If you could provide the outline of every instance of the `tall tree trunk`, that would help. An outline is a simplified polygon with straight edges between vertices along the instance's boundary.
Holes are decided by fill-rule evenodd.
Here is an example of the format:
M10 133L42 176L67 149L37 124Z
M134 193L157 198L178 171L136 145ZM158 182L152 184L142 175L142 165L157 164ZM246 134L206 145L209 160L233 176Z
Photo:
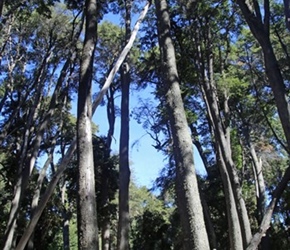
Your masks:
M184 246L186 250L201 250L210 249L206 230L201 202L197 182L193 158L193 147L189 131L179 85L179 79L176 64L175 52L173 42L170 35L170 21L167 4L166 0L156 0L156 11L158 22L158 34L163 71L163 84L165 91L168 113L173 139L173 149L176 166L176 178L177 200L178 207L180 214L184 237Z
M116 116L115 115L114 90L112 86L111 85L107 94L107 115L109 123L109 127L107 135L106 145L108 150L107 155L107 157L110 157L110 152L112 139L114 134L115 124L115 120ZM105 217L102 222L101 228L102 250L109 250L110 248L111 223L110 220L109 214L106 214ZM109 201L108 192L109 186L108 188L109 176L107 173L107 169L104 170L102 174L102 193L101 202L102 206L105 206L108 202Z
M121 89L122 93L121 106L121 123L120 144L119 155L120 153L119 166L119 210L118 233L118 239L117 237L118 245L118 250L129 250L129 232L130 228L129 207L129 187L130 179L129 156L129 101L130 79L130 72L129 59L128 61L129 53L127 57L121 68ZM131 33L131 8L132 0L125 0L125 27L126 31L125 38L127 43L130 37Z
M250 241L252 237L250 222L249 218L248 213L244 199L242 195L242 189L236 167L232 157L231 142L231 129L229 125L229 119L230 113L228 103L229 97L227 92L225 89L223 99L224 97L224 103L225 123L224 121L225 132L226 144L223 144L228 146L226 150L228 153L227 155L228 159L226 162L228 167L233 189L236 202L237 209L241 227L244 245L245 248Z
M221 147L222 146L217 143L218 152L217 154L219 159L218 164L224 188L224 192L226 204L228 224L229 241L230 245L230 249L236 250L240 250L244 249L243 246L243 240L240 223L237 206L231 181L224 159L221 152Z
M51 162L52 162L53 157L52 153L53 155L54 147L49 153L48 157L43 167L40 172L37 180L37 184L35 188L34 194L31 206L31 217L33 217L34 213L35 210L38 204L40 196L40 194L43 182L46 175L47 170ZM31 250L34 249L34 235L32 234L27 245L27 250ZM54 145L55 141L55 139L53 142Z
M79 170L78 183L78 248L84 250L91 250L98 249L98 235L97 218L96 205L95 182L95 178L93 157L92 134L91 121L92 123L92 106L91 95L93 67L93 60L97 36L97 0L87 0L85 4L85 15L86 19L84 44L81 58L80 79L78 97L77 137L78 172Z
M62 209L62 223L63 241L63 250L69 250L70 248L70 238L69 231L70 217L70 212L67 208L66 188L66 184L64 181L61 188L61 193Z
M256 151L253 144L249 142L250 151L250 155L252 159L253 163L253 170L255 177L256 189L257 209L257 220L260 225L261 223L266 211L266 201L267 203L266 196L266 187L263 175L262 164L262 159L257 157ZM261 244L261 248L262 250L266 250L270 249L270 238L267 231L267 233L262 239Z
M200 193L203 210L205 222L207 232L208 232L209 243L210 245L210 249L216 250L217 248L217 240L213 223L212 222L212 221L209 208L206 200L202 192Z
M5 0L1 0L0 3L0 19L2 16L3 9L5 1Z

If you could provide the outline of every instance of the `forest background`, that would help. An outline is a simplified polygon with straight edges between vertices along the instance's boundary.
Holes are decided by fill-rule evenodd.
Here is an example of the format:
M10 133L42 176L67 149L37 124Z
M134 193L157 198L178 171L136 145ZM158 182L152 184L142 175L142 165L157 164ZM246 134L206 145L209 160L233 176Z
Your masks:
M0 113L0 167L1 171L0 188L1 219L0 228L0 244L5 250L18 249L154 249L290 249L289 156L290 149L289 54L290 9L288 0L282 1L173 1L157 0L153 3L127 0L121 1L56 1L52 0L2 1L0 3L1 28L0 45ZM151 179L154 171L158 175L152 187ZM117 16L119 20L112 23L112 16Z

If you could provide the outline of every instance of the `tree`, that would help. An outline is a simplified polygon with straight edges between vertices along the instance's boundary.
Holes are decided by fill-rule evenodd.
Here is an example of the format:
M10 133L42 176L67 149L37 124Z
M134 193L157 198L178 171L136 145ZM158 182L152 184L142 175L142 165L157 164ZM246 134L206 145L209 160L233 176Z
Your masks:
M95 187L93 152L92 139L92 130L91 126L92 118L91 90L93 69L93 58L95 49L97 32L97 15L98 13L96 0L87 0L85 4L85 14L86 20L84 44L82 53L80 71L80 78L78 94L78 108L77 131L77 144L78 166L79 171L78 176L78 239L79 249L98 249L98 238L97 215Z
M164 72L162 76L164 89L165 89L164 94L166 97L167 106L169 111L168 114L169 117L173 140L173 149L176 167L176 182L178 206L180 212L181 222L184 231L184 241L185 249L209 249L207 233L205 228L204 219L193 162L193 148L190 135L188 131L188 127L179 86L179 80L176 66L173 42L170 36L170 22L167 4L164 0L156 1L156 13L158 21L158 34L160 49L162 64Z
M121 90L122 94L121 103L121 130L120 134L119 163L119 211L118 234L118 250L125 250L129 249L129 231L130 227L129 208L129 187L130 179L129 156L129 105L130 77L130 73L129 54L128 54L120 69L121 73ZM131 10L132 0L125 0L125 39L127 43L131 35Z

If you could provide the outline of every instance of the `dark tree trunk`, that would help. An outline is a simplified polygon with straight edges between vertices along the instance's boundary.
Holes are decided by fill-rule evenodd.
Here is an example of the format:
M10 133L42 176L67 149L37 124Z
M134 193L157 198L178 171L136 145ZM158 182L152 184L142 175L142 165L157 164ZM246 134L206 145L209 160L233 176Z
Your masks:
M129 231L130 227L129 208L129 187L130 179L129 156L129 100L130 78L130 68L127 55L127 58L123 64L121 68L121 89L122 93L121 106L121 125L120 144L119 155L120 153L119 168L120 168L119 175L119 210L118 233L118 250L129 250ZM130 38L131 32L131 8L132 0L125 0L125 14L126 44Z
M110 157L110 151L112 139L114 134L115 124L115 110L114 95L114 91L112 86L111 85L107 94L107 115L109 123L109 127L107 135L106 145L108 150L107 155L107 157ZM110 220L109 214L106 214L105 217L102 222L101 228L102 250L109 250L110 248L111 223ZM102 181L102 192L101 203L104 207L107 204L109 199L108 194L108 189L109 175L107 174L107 170L106 168L103 172Z

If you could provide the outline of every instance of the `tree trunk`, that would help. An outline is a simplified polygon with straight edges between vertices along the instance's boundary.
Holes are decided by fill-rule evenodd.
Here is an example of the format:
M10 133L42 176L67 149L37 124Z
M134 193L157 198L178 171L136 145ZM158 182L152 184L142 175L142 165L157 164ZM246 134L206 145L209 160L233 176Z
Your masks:
M210 245L210 249L217 250L217 241L214 226L212 222L212 221L209 208L206 200L202 192L200 193L203 210L205 222L207 232L208 232L209 243Z
M119 155L120 153L119 164L119 210L118 233L118 250L129 250L129 232L130 228L129 205L129 187L130 179L129 156L129 101L130 79L130 72L129 59L128 61L129 53L127 57L121 68L121 89L122 93L121 106L121 125L120 144ZM127 44L131 34L131 8L132 0L125 0L125 25L126 33L125 35Z
M109 123L109 127L106 140L106 145L108 150L107 155L107 157L110 157L110 152L112 139L114 134L115 124L115 118L116 118L115 114L114 91L112 86L111 85L107 94L107 116ZM106 214L104 219L102 220L101 231L102 246L102 250L109 250L110 248L111 223L110 220L109 214ZM109 199L108 194L108 188L109 176L107 173L107 169L104 169L102 175L102 183L101 202L102 206L105 206L108 202Z
M57 171L52 178L49 184L38 205L35 209L33 216L30 221L29 224L21 238L15 250L23 250L25 247L34 230L49 199L53 193L58 182L62 174L66 168L66 167L72 158L76 149L76 139L74 139L62 160Z
M250 155L252 159L253 163L253 170L255 177L256 190L257 210L257 220L259 224L261 224L264 214L265 216L266 206L266 201L267 203L266 196L266 187L263 175L262 166L262 159L257 157L256 151L252 142L250 141L249 140L249 145ZM270 239L268 235L266 234L262 239L261 245L262 249L262 250L266 250L270 248Z
M38 204L40 196L40 194L43 182L46 175L47 170L53 158L53 155L52 157L54 146L52 150L51 150L45 163L39 174L37 181L37 185L35 188L34 194L31 206L31 217L33 217L34 213L35 210ZM34 249L34 239L33 235L32 235L29 240L28 244L27 245L27 250L31 250ZM55 139L53 142L54 145L55 141Z
M156 11L158 23L158 34L163 71L163 84L165 91L168 113L173 139L173 150L176 166L176 178L177 200L178 207L180 214L184 237L184 246L186 250L199 250L210 249L206 230L204 220L203 212L199 193L195 171L193 157L193 147L189 131L179 85L179 79L176 64L175 52L172 40L170 36L170 21L166 0L158 0L156 3Z
M270 40L270 7L269 0L265 0L263 8L264 12L263 19L262 21L259 5L253 13L249 8L246 0L237 0L243 15L252 33L259 43L261 45L264 56L265 67L267 76L272 89L279 116L286 139L287 142L286 149L290 154L290 105L286 89L280 68ZM259 228L259 230L252 238L247 250L253 250L257 248L262 238L264 233L268 230L270 223L273 211L286 186L286 184L290 178L290 168L288 167L281 181L278 185L273 194L273 198L267 208ZM284 10L288 12L290 10L286 9ZM287 14L286 12L286 18L288 18Z
M105 218L102 225L101 238L102 236L102 250L109 250L110 248L110 243L111 229L111 225L110 220L109 218Z
M0 3L0 19L2 16L3 9L5 1L5 0L1 0Z
M233 190L230 177L223 157L221 147L223 146L217 142L215 142L217 161L224 189L225 200L226 204L228 224L228 229L230 249L243 249L243 242L240 224L236 202L234 197ZM207 95L205 88L205 83L201 87L203 95L204 100L208 111L209 121L213 129L212 133L213 133L215 137L217 132L216 127L217 126L214 122L213 115L214 117L213 110L218 108L217 103L213 101L211 97ZM203 81L208 81L207 79Z
M85 6L85 15L86 19L84 44L82 53L80 73L80 79L78 97L77 137L78 173L79 173L78 180L78 248L84 250L91 250L98 249L98 235L97 218L96 205L95 182L95 178L93 157L92 134L92 130L91 126L92 120L92 110L91 95L93 67L93 60L96 42L97 28L97 0L87 0Z
M63 241L63 250L69 250L70 248L70 241L69 232L70 216L70 211L68 211L67 206L66 191L66 186L65 182L64 182L61 188L61 193L62 209L62 219L63 219L62 223Z
M290 168L289 166L286 170L284 175L274 191L272 195L272 199L266 210L261 223L259 227L258 232L254 234L252 238L250 243L246 249L247 250L256 250L258 247L264 235L267 231L270 226L271 218L278 201L279 201L283 192L287 186L290 179Z
M236 250L240 250L244 249L243 246L243 240L240 223L237 206L231 181L228 171L221 152L221 147L222 146L217 143L218 152L217 154L219 159L219 163L218 164L224 188L224 192L226 204L227 213L228 225L229 240L230 245L230 249Z

